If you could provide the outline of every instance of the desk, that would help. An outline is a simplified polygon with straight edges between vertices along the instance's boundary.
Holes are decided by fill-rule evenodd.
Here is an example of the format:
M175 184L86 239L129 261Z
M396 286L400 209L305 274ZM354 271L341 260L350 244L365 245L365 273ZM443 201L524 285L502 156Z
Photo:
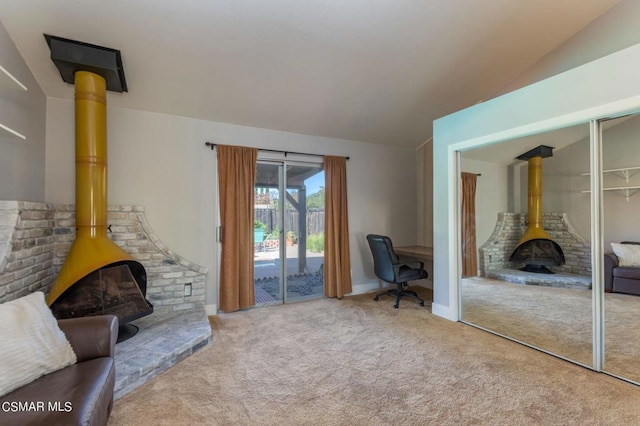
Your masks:
M394 250L398 255L411 257L427 261L433 261L433 247L421 246L404 246L402 247L394 247Z
M425 268L429 274L428 280L433 281L433 247L423 246L402 246L400 247L394 247L395 253L400 256L404 256L424 261L425 265Z

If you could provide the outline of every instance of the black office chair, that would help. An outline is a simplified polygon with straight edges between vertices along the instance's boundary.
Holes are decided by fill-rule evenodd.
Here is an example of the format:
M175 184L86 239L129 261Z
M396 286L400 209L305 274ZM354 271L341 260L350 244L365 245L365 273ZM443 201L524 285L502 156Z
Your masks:
M378 301L380 296L395 295L396 299L395 303L393 307L398 309L401 296L409 296L417 300L420 306L424 306L424 300L419 297L415 292L403 289L408 286L407 281L423 279L428 278L428 274L424 267L424 262L418 260L414 260L405 263L401 263L399 258L394 251L392 243L389 237L378 235L370 234L366 237L373 256L375 275L380 279L387 282L397 284L396 288L377 294L373 300ZM419 266L420 267L411 267L410 265Z

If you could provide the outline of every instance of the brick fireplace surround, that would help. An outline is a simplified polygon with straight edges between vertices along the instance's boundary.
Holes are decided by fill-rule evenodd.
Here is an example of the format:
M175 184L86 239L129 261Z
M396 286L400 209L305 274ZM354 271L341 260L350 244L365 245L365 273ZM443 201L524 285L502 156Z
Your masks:
M498 213L498 219L493 232L489 238L479 249L479 270L481 276L488 277L525 284L589 289L591 285L591 247L575 230L566 213L542 213L543 227L552 239L562 248L565 258L565 265L550 267L557 274L551 275L522 272L517 269L522 265L509 262L509 258L526 229L527 213Z
M205 302L204 289L207 269L192 263L172 252L156 237L147 222L142 206L121 205L108 207L108 222L111 226L110 238L127 253L144 266L147 272L147 298L154 306L154 313L133 323L141 328L136 337L116 345L116 398L121 397L167 369L209 342L211 331L204 307ZM75 238L75 206L17 201L0 201L0 304L36 291L48 292ZM191 284L191 295L185 295L185 284Z

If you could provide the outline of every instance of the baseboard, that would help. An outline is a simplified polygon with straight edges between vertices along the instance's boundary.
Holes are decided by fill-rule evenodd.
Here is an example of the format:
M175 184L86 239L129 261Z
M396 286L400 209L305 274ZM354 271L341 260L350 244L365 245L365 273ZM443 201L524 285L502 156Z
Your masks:
M380 281L377 280L372 282L356 284L352 285L352 291L349 295L355 295L367 293L371 291L381 289L385 288L382 286Z
M451 321L457 322L458 320L457 311L452 309L448 306L446 306L432 302L432 314L447 319Z
M211 304L209 305L205 305L205 312L207 316L217 315L217 305L215 304Z
M382 291L386 288L390 288L395 287L395 284L385 283L381 281L377 280L371 282L356 284L352 285L352 291L349 295L355 295L367 293L376 290ZM412 281L408 283L411 286L419 286L431 289L433 289L433 281L425 279L423 280Z
M381 291L385 288L391 287L393 285L382 285L381 281L376 280L371 282L356 284L352 285L352 291L349 295L355 295L367 293L376 290L381 290ZM410 285L415 285L433 289L433 282L430 280L420 280L416 281L410 282ZM217 313L217 304L211 304L209 305L205 305L205 312L207 316L216 315Z

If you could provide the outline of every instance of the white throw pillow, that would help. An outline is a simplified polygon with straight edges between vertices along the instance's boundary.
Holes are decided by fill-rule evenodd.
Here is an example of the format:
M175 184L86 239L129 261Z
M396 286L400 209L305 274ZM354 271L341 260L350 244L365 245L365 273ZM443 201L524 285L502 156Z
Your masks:
M44 375L58 370L76 362L76 356L71 346L46 303L42 292L36 292L29 295L0 305L0 397Z
M611 246L615 254L619 260L619 266L628 267L640 267L640 245L631 244L627 244L611 243Z

